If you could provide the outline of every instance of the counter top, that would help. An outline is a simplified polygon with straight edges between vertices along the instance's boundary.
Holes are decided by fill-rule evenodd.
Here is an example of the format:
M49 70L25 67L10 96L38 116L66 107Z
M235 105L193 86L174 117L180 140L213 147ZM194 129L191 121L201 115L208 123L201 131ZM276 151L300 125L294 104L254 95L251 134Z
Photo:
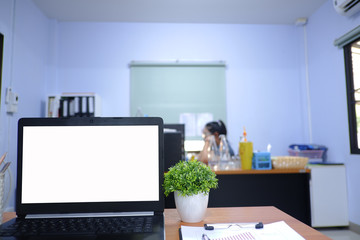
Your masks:
M225 170L221 170L213 171L218 175L228 175L247 174L284 174L303 173L310 173L311 171L312 170L305 168L307 169L281 169L261 170L245 170L239 169Z

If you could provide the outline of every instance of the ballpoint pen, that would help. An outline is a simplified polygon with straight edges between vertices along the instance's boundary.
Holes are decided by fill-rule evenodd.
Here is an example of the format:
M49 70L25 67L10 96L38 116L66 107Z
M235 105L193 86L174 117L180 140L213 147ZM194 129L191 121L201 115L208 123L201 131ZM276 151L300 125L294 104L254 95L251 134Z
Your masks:
M208 234L202 234L202 240L210 240L210 238L206 235Z
M215 224L204 224L205 231L206 230L223 229L227 229L233 227L246 228L250 228L261 229L264 227L262 222L256 222L252 223L233 223Z
M7 152L5 152L0 159L0 166L1 164L4 160L7 154Z
M5 172L8 168L10 166L11 162L7 162L4 166L0 171L0 174L6 173Z

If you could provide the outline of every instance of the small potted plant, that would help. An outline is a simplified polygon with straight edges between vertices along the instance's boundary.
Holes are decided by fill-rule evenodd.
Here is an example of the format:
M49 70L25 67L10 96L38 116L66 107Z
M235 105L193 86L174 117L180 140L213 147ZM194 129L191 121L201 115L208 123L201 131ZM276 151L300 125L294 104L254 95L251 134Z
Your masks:
M215 173L210 168L210 167L199 161L195 160L189 161L181 161L172 167L170 167L168 172L164 174L164 181L163 186L165 195L167 196L172 192L174 192L175 204L182 221L193 223L202 221L205 215L208 203L208 200L210 189L218 187L218 180Z

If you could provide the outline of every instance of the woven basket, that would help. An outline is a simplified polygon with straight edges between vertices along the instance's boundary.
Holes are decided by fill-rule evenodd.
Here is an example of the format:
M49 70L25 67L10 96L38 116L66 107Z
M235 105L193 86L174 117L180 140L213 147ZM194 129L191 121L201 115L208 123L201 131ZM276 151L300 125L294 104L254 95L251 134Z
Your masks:
M301 169L305 168L308 162L308 158L307 157L289 156L277 156L272 158L272 165L274 169Z

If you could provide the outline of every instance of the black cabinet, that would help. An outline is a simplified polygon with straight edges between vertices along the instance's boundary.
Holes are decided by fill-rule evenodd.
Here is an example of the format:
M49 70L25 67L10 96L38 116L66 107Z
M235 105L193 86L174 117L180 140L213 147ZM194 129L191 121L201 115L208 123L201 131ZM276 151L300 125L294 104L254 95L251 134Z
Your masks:
M309 185L310 171L300 172L296 170L285 172L273 170L257 170L243 171L239 170L237 174L235 170L232 174L222 172L217 174L219 182L219 187L210 191L208 207L233 207L256 206L274 206L285 212L295 218L310 226L311 222L310 195ZM165 200L165 208L175 208L174 196L171 194Z

